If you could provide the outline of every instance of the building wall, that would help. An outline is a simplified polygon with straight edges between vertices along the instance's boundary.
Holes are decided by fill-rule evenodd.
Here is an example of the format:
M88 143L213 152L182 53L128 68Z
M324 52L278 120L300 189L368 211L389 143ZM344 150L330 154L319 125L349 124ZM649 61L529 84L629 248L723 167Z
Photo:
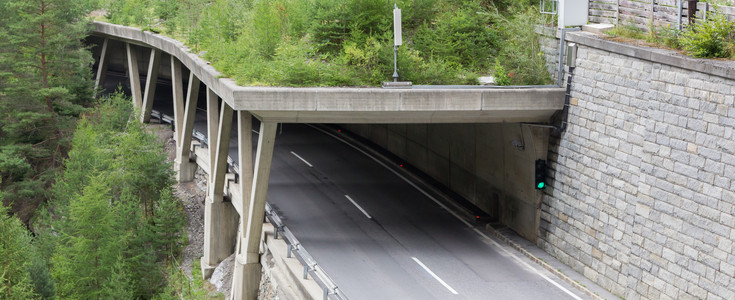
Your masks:
M594 281L625 299L735 299L735 134L735 63L685 58L671 52L624 45L604 40L587 33L571 33L567 39L579 43L577 66L572 85L572 97L568 130L559 138L552 138L549 153L552 180L543 200L538 244L548 252Z

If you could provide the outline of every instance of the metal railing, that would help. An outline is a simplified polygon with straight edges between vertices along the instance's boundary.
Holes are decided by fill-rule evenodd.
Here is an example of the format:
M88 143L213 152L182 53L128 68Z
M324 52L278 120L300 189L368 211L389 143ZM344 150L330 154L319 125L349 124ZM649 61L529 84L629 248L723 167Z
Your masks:
M293 234L283 223L281 219L268 203L266 203L265 215L274 228L274 238L282 237L287 244L287 257L290 258L295 254L297 259L303 265L303 279L307 279L309 274L323 288L323 299L336 299L345 300L349 299L341 290L326 272L321 268Z
M283 223L281 218L272 208L270 204L266 203L265 216L274 227L274 239L283 238L287 245L287 258L292 258L295 253L295 258L300 262L303 267L303 275L302 277L305 281L310 275L323 290L323 299L349 300L349 299L325 271L319 266L315 260L288 228ZM163 122L173 126L174 122L173 117L163 114L157 110L152 110L151 116ZM208 147L208 139L204 134L196 130L193 130L193 137ZM232 169L233 173L239 176L238 172L239 168L232 158L228 155L227 159L228 163L228 168Z

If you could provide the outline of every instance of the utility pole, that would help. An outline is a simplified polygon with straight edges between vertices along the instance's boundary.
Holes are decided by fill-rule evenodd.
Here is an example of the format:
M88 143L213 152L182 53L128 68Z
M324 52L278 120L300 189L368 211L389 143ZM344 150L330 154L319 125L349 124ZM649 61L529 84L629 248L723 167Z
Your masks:
M397 69L397 53L398 49L402 44L402 39L401 16L401 10L397 7L397 3L394 3L394 11L393 9L394 17L394 65L393 82L397 82L399 77Z

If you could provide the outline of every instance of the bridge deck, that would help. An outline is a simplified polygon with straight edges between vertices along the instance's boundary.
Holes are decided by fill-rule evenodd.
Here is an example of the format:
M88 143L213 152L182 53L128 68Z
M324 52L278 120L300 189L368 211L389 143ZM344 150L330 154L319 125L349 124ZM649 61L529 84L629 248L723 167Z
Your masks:
M237 85L232 79L226 78L205 61L180 42L171 38L136 28L95 21L93 35L108 37L130 43L160 50L176 58L234 110L246 110L265 121L293 123L483 123L506 122L548 122L553 113L563 108L565 90L557 87L492 87L470 86L461 88L417 86L407 89L361 88L296 88L274 87L245 87Z

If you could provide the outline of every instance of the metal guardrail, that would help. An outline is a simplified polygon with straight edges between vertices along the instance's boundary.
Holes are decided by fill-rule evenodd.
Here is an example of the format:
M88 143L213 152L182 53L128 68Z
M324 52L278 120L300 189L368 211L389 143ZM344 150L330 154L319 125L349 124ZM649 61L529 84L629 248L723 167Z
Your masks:
M295 252L297 258L304 268L303 273L303 279L307 279L309 274L323 288L323 299L330 299L347 300L349 299L334 282L328 274L322 269L289 229L283 223L281 219L267 202L266 207L265 214L269 221L274 227L274 238L278 239L281 235L288 246L287 258L291 258Z
M282 237L287 244L287 257L292 259L292 254L296 255L296 259L303 265L303 279L308 279L309 274L323 290L323 299L350 300L348 298L325 271L320 267L314 259L302 245L292 232L283 223L280 217L272 208L270 204L266 203L265 216L274 227L274 238ZM162 122L174 126L174 118L164 114L156 110L152 110L151 117L158 119ZM204 134L196 130L193 130L193 138L208 146L208 139ZM239 177L238 171L239 167L229 155L227 158L229 168Z

